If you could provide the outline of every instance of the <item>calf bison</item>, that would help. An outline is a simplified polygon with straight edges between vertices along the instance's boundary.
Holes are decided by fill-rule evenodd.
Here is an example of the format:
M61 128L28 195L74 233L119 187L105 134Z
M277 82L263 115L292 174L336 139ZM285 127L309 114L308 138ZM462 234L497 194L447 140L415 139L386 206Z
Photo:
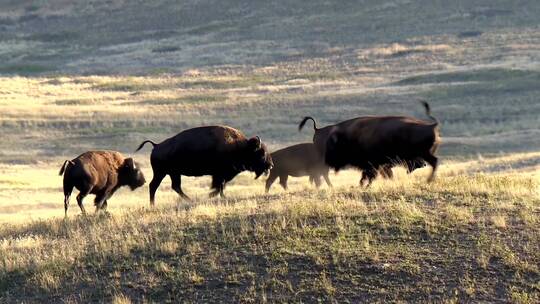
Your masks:
M225 126L204 126L183 131L176 135L157 144L149 140L142 142L136 151L140 150L146 143L150 143L154 146L151 155L151 163L154 176L149 185L150 199L150 204L154 205L156 191L165 176L169 174L172 184L172 188L182 197L189 200L188 196L181 190L181 175L190 176L212 175L212 180L210 197L220 194L224 198L224 189L226 184L241 172L247 170L255 172L257 178L272 168L273 164L271 156L258 136L248 139L238 130Z
M286 191L288 176L300 177L303 176L309 176L310 182L314 182L317 188L321 185L321 175L329 186L332 186L328 176L329 168L324 162L322 155L317 151L312 143L303 143L295 145L273 152L271 155L274 165L270 172L269 176L266 182L266 192L268 193L271 186L279 176L281 185Z
M145 184L145 178L137 163L131 158L125 158L121 153L114 151L88 151L71 160L65 160L58 174L63 176L64 204L66 217L73 186L78 189L77 202L83 214L86 214L83 204L83 198L89 194L96 194L95 200L96 212L101 209L106 209L108 200L119 187L127 185L133 190Z
M299 126L300 131L308 120L313 120L315 133L313 137L313 141L318 150L324 157L326 164L338 171L348 166L356 167L364 171L361 183L367 178L369 185L376 176L378 171L382 169L388 174L388 167L398 163L406 163L409 172L422 166L423 161L427 162L433 169L428 181L433 181L437 169L438 159L435 155L440 142L439 133L439 121L431 115L430 107L427 102L421 101L427 115L432 121L424 121L412 117L400 116L368 116L355 118L333 125L317 129L315 121L312 117L304 117Z

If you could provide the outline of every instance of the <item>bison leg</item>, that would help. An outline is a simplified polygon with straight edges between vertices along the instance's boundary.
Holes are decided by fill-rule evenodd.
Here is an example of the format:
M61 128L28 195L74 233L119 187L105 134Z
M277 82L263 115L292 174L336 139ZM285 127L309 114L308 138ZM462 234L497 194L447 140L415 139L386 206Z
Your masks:
M225 197L223 191L225 186L225 182L226 182L224 178L220 176L212 176L212 181L211 188L214 190L210 192L209 197L214 197L218 195L218 193L221 197Z
M428 177L428 182L432 182L435 178L436 172L438 165L438 158L431 154L429 154L422 158L432 167L432 172L429 178Z
M265 190L266 188L266 193L268 193L273 183L274 183L278 176L275 172L276 171L271 171L269 176L266 181Z
M155 202L155 194L161 182L165 176L165 174L154 172L154 175L152 180L149 185L150 202L151 206L154 206Z
M393 178L392 165L388 164L381 167L380 172L381 176L386 179L391 179Z
M183 198L187 200L191 200L183 191L181 188L181 175L179 174L169 174L169 175L171 179L171 185L172 189L176 192Z
M106 193L99 193L98 195L97 193L94 202L94 204L96 209L95 211L96 213L100 210L104 209L104 205L108 196L108 194Z
M315 185L317 189L321 186L321 180L320 176L313 176L310 178L312 178Z
M415 158L417 159L407 161L406 163L407 167L407 173L411 173L415 170L421 168L425 166L425 164L423 160L419 158Z
M64 196L64 205L65 213L65 217L67 217L67 213L69 205L70 194L69 196L69 194Z
M377 170L374 168L370 168L362 171L362 177L360 181L360 186L363 186L366 188L370 187L370 186L377 175ZM367 180L367 184L364 186L364 181Z
M323 175L324 178L326 183L327 183L328 186L332 188L333 186L329 178L328 173L329 172L325 172Z
M284 174L286 175L280 175L280 180L279 182L281 186L282 186L284 190L287 190L288 188L287 182L288 178L288 175Z
M67 217L67 212L68 210L70 197L74 186L64 181L63 189L64 191L64 201L65 217Z
M369 178L368 179L368 174L365 172L368 170L363 170L362 173L361 180L360 178L359 184L362 188L363 187L365 183Z
M80 192L77 196L76 198L79 206L83 215L86 215L86 213L85 209L83 205L83 200L87 193Z

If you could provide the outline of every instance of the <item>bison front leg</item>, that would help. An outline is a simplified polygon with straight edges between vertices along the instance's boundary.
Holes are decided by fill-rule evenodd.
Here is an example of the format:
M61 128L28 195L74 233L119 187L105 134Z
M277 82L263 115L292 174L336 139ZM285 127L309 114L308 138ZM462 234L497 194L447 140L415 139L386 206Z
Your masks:
M108 206L107 200L105 200L102 204L100 210L106 211Z
M213 176L212 179L212 183L211 188L214 189L210 192L209 197L214 197L218 195L218 193L221 197L225 198L224 193L223 191L225 186L225 179L221 177L217 176Z
M314 176L316 175L310 177L312 178L315 185L317 189L320 188L321 184L321 180L320 176Z
M271 171L269 176L266 181L265 190L266 193L269 193L269 191L273 183L274 183L278 176L275 172L276 171Z
M283 174L279 176L280 181L279 182L283 189L286 190L288 189L288 185L287 180L288 182L288 176L287 174Z
M366 188L370 187L370 186L377 175L377 170L374 168L371 168L363 170L362 175L362 177L360 181L360 186L362 186ZM365 182L367 179L367 184L365 184Z
M333 187L333 185L330 180L329 177L328 172L325 172L323 175L324 178L328 186L331 188Z
M96 213L101 210L104 210L104 205L106 209L106 199L108 198L108 194L106 193L100 193L102 194L97 194L95 198L94 203L96 209L95 211Z

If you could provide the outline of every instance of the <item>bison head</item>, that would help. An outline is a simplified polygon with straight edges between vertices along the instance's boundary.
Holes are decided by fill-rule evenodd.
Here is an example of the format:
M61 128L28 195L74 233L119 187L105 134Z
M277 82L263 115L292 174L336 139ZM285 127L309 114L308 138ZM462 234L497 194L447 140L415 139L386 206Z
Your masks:
M338 132L332 132L328 138L326 142L325 161L328 165L338 171L349 165L348 162L349 157L348 157L350 150L346 147L348 146L346 137L342 133Z
M128 185L132 191L137 188L142 186L146 181L142 172L139 165L131 158L126 158L122 166L119 171L119 180L122 185Z
M247 143L247 147L246 168L251 171L255 172L256 176L255 179L259 178L263 173L267 173L273 166L273 162L270 154L265 144L263 144L258 136L249 139Z

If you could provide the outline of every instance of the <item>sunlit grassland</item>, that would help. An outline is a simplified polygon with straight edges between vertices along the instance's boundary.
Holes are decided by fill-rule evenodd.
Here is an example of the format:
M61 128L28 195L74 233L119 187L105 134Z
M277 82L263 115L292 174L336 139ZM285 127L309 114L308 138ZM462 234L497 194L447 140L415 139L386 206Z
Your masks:
M35 2L23 7L13 0L0 11L0 60L0 247L0 302L246 302L499 302L536 303L540 301L540 152L540 86L540 43L535 2L495 1L501 9L492 9L493 1L464 1L426 5L428 1L288 2L286 14L275 15L281 6L270 2L252 10L264 17L244 16L244 3L213 2L204 9L183 7L187 2L96 1L66 5L64 0ZM296 127L303 116L313 115L322 126L361 115L407 115L427 119L417 100L426 99L441 124L440 168L436 182L427 185L428 167L407 175L403 168L394 168L394 180L377 179L369 189L358 188L360 172L350 170L330 175L335 187L316 189L304 178L289 178L289 192L275 183L269 195L264 193L264 177L253 181L253 174L242 173L227 186L225 199L208 199L210 177L183 178L182 187L194 202L180 201L166 177L158 191L156 209L149 206L147 184L134 192L122 188L110 199L108 213L93 214L93 195L84 200L89 216L82 217L73 193L67 219L63 215L62 177L57 175L62 162L90 149L114 149L137 159L149 181L152 177L148 147L134 154L135 147L146 138L158 142L187 128L211 124L226 124L242 130L247 136L259 135L272 151L293 143L312 141L311 124L300 133ZM68 27L69 31L51 31L46 22ZM161 31L140 31L159 23Z
M303 178L291 179L291 189L287 192L275 187L268 196L263 193L263 183L246 174L240 176L226 189L227 199L206 199L208 179L187 179L184 189L196 199L190 203L180 201L168 188L167 180L158 192L157 207L150 209L146 197L146 187L133 193L122 191L111 200L109 212L82 217L77 207L72 205L68 218L62 219L61 196L59 189L46 189L59 184L60 177L50 177L51 167L30 170L31 177L11 173L12 203L25 202L25 192L56 205L45 212L32 210L35 221L17 224L17 211L0 229L0 291L6 300L24 300L87 301L104 299L145 297L148 301L163 301L181 298L192 301L313 301L317 299L328 301L352 300L357 301L383 300L432 301L500 301L504 299L522 303L538 301L540 214L540 177L537 166L512 170L511 165L540 157L536 153L464 162L449 162L442 166L437 182L425 184L428 169L421 169L409 176L397 167L395 180L377 180L370 189L360 190L357 186L359 172L345 171L331 177L336 188L315 190ZM486 174L485 168L497 164L507 169ZM2 196L1 209L9 206ZM57 219L39 220L54 215Z

